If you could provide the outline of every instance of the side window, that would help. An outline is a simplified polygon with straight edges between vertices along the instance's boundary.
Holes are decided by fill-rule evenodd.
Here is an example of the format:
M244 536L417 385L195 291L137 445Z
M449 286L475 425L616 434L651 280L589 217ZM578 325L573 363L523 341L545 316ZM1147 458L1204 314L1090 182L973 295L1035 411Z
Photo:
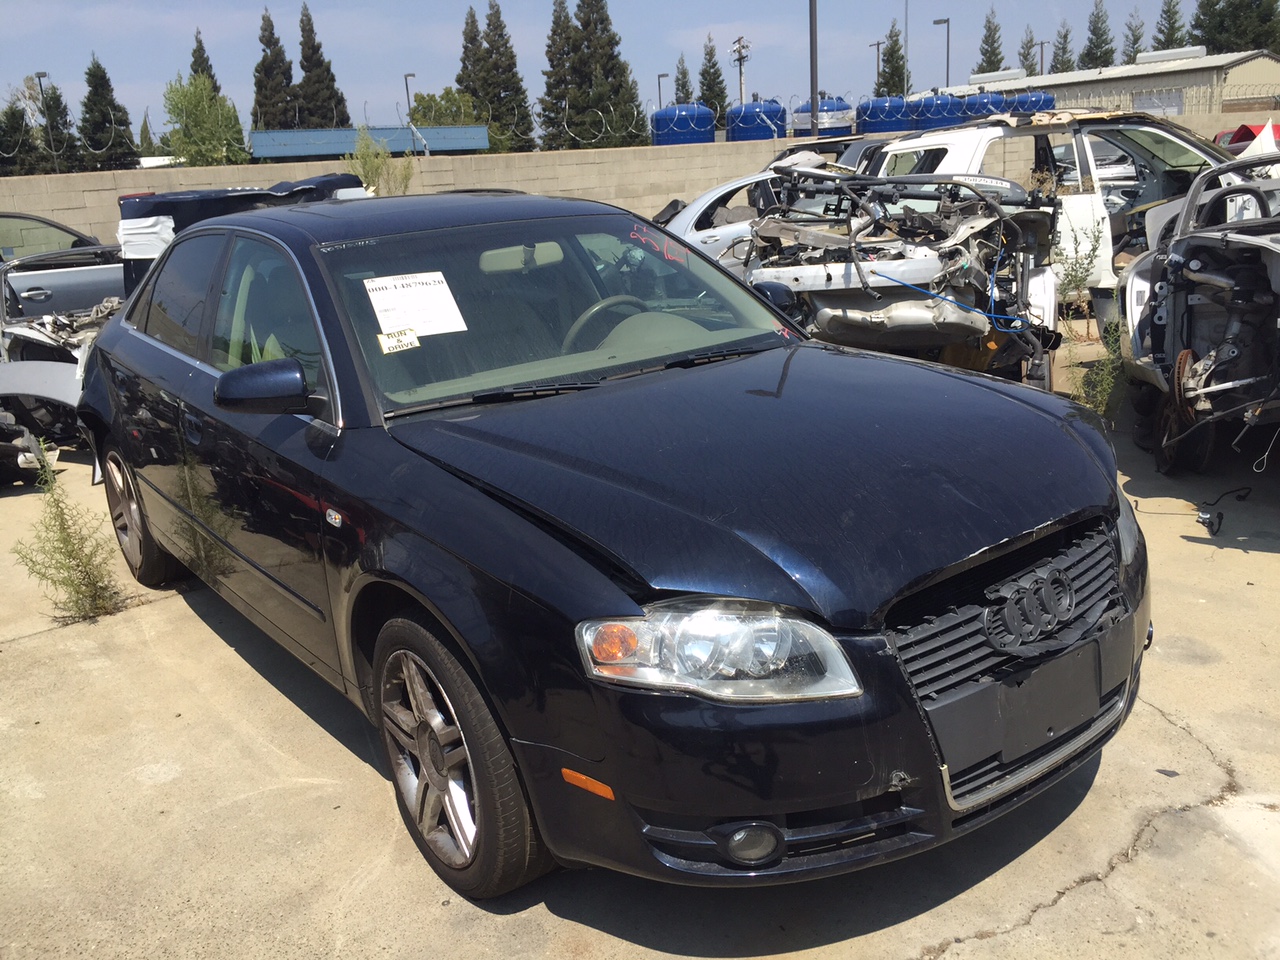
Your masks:
M311 309L303 286L294 266L281 249L255 238L237 237L232 249L220 294L213 332L211 362L217 369L225 371L246 364L295 356L305 369L309 386L314 390L320 379L320 345Z
M888 154L882 176L892 177L915 174L930 174L936 171L946 156L948 150L943 147L931 148Z
M151 288L148 309L137 314L138 326L148 335L190 356L197 356L200 330L210 283L224 240L221 235L205 235L176 243L159 271Z
M67 250L81 242L79 237L68 231L47 223L18 216L0 215L0 260L9 260L39 253Z

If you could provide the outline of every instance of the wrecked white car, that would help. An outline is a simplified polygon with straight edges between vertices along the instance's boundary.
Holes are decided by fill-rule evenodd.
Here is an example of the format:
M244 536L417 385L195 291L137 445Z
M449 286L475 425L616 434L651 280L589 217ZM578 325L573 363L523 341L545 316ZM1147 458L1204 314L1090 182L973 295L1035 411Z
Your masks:
M1152 450L1162 473L1178 468L1200 470L1208 466L1219 424L1234 423L1236 441L1253 426L1280 421L1280 178L1280 153L1230 162L1203 173L1195 180L1164 242L1129 265L1119 285L1124 321L1120 346L1139 419L1134 440Z
M696 200L669 221L667 228L681 234L751 284L784 284L795 299L794 314L815 337L829 342L919 357L1052 388L1048 352L1058 346L1056 281L1049 263L1055 215L1054 200L999 178L966 176L860 177L815 155L797 154L775 164L771 171L728 184Z

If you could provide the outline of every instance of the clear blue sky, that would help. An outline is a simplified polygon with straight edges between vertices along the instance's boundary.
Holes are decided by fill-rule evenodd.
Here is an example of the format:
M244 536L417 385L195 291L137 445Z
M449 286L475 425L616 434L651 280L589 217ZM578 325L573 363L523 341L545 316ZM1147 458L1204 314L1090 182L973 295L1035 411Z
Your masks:
M85 90L84 73L94 52L103 63L136 131L148 106L154 129L164 129L162 93L166 82L189 70L195 30L199 26L219 83L246 119L253 101L253 69L262 52L257 40L263 8L262 0L0 0L4 53L0 61L0 95L21 84L23 77L43 70L61 87L76 119ZM727 50L740 34L752 44L746 68L746 97L755 92L793 106L809 96L808 3L804 0L615 0L608 5L621 46L649 110L657 99L657 74L667 72L662 97L671 98L677 58L683 52L696 89L704 39L712 33L731 98L737 99L737 72ZM488 0L364 0L309 0L316 31L356 123L397 124L404 113L404 73L415 72L410 91L436 92L453 83L459 64L462 26L467 8L475 5L482 27ZM820 87L855 100L870 93L875 70L874 42L884 38L894 18L907 25L912 86L917 90L944 83L946 29L932 20L951 16L951 81L963 82L974 65L988 2L818 0ZM1064 17L1072 27L1074 52L1083 45L1091 2L1001 3L995 3L1006 60L1012 63L1028 22L1039 39L1051 40ZM552 0L503 0L501 6L531 100L542 94ZM297 80L301 0L267 3ZM1150 35L1159 13L1160 0L1112 0L1106 5L1118 50L1129 13L1137 7ZM1194 0L1182 0L1184 22L1194 9Z

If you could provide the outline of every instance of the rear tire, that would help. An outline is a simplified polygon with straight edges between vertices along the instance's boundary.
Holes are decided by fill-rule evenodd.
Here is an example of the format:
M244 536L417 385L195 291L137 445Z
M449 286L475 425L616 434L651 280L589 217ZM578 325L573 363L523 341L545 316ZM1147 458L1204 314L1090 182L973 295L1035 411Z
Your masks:
M553 865L537 831L508 746L471 676L422 621L411 614L388 621L379 632L374 661L375 715L403 819L427 862L448 886L467 898L484 899L508 893L546 872Z
M137 491L135 478L118 445L109 441L103 446L102 461L107 500L112 526L126 562L137 582L145 586L154 587L182 577L186 571L180 562L157 543L150 534Z

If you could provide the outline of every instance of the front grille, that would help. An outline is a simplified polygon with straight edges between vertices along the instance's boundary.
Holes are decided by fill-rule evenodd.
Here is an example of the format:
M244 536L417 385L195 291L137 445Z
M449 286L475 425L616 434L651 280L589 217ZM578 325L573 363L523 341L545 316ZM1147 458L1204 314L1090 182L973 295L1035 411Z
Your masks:
M893 629L888 633L918 697L931 700L972 681L999 676L1027 665L1027 659L988 645L985 625L988 589L998 589L1003 583L1019 580L1050 563L1070 576L1076 592L1075 618L1057 627L1054 635L1069 641L1085 636L1121 605L1116 555L1107 526L1096 524L1067 538L1060 550L1023 550L995 564L980 566L928 590L930 597L951 599L951 607L914 625ZM919 596L901 605L906 610L919 611L921 605Z

